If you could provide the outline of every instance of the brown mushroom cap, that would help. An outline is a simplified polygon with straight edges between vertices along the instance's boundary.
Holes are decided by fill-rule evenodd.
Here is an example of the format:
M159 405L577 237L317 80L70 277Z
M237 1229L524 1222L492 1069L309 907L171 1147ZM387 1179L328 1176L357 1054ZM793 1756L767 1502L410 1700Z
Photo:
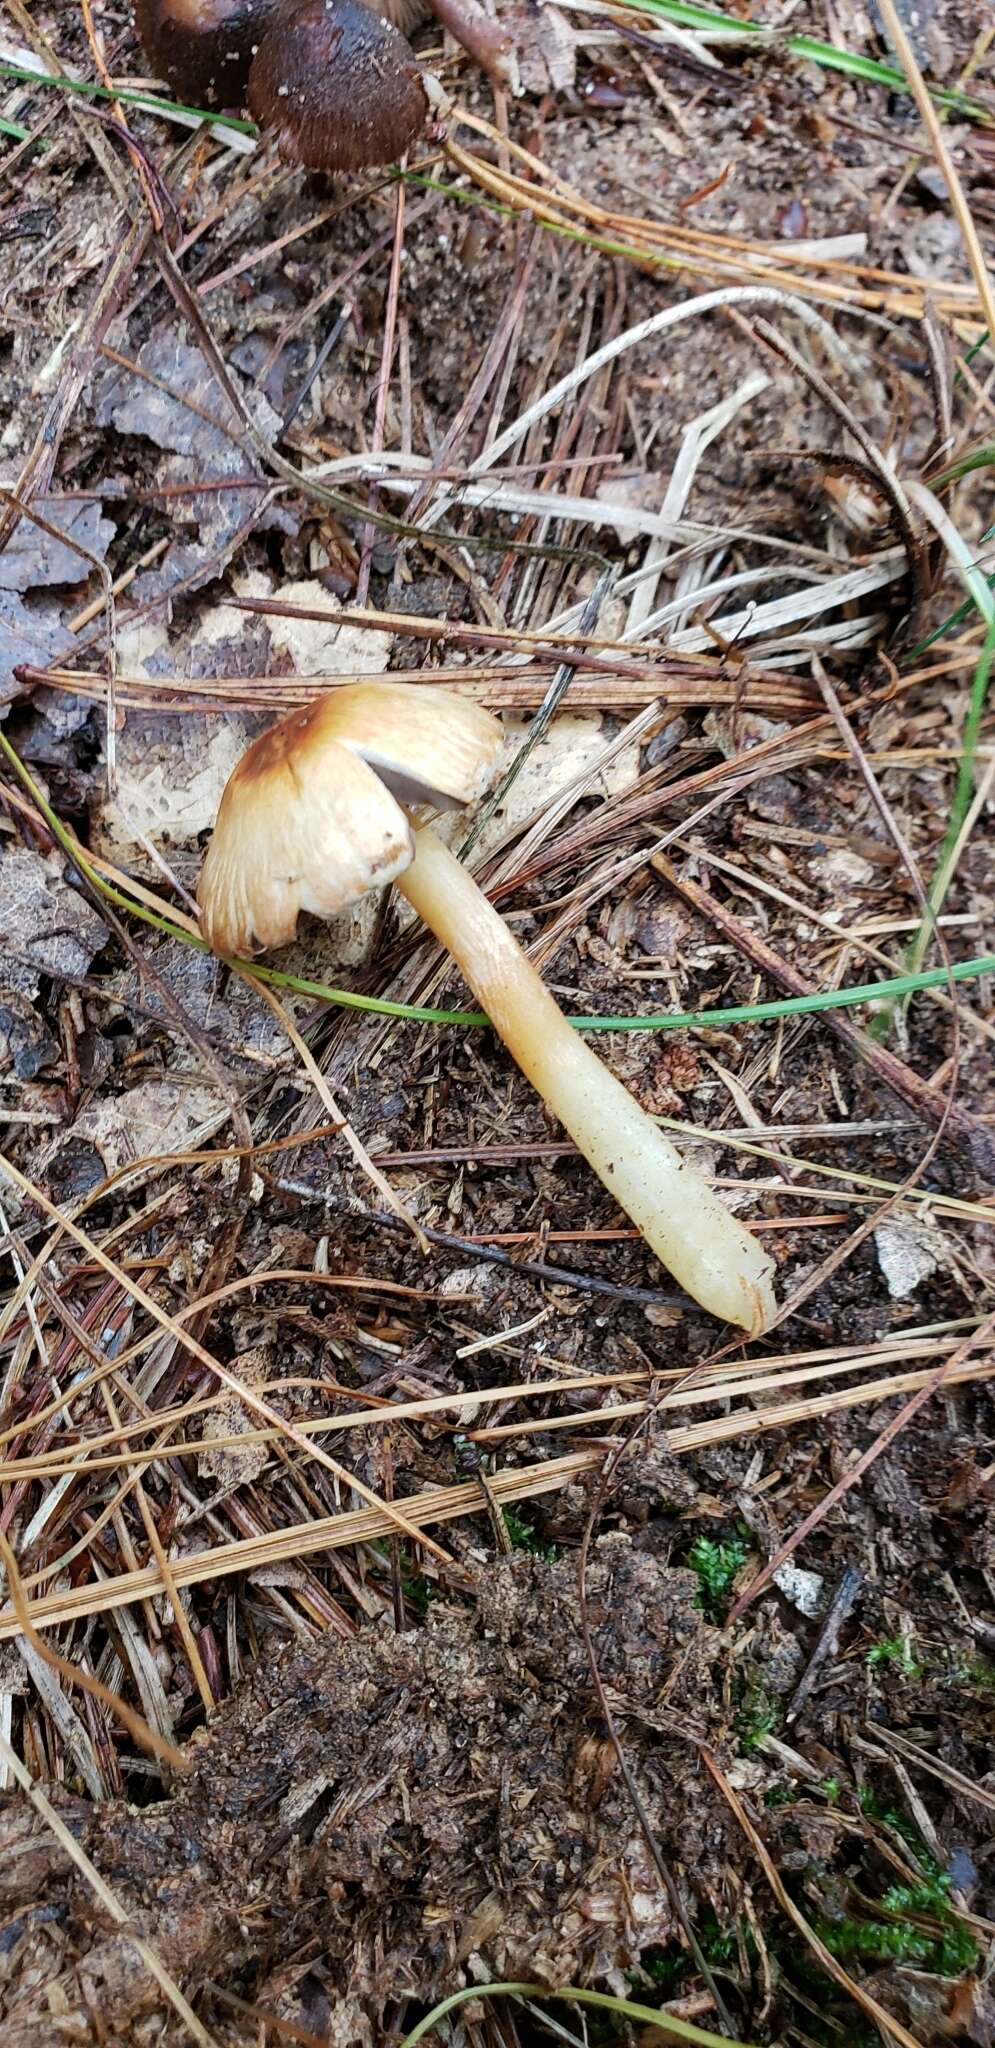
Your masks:
M426 120L428 102L415 56L403 35L359 0L303 0L281 12L265 35L251 69L248 90L249 109L262 128L274 134L283 157L317 171L349 171L397 160L411 144Z
M180 97L196 105L243 106L250 68L259 43L285 0L135 0L134 11L137 30L150 63Z
M472 702L431 686L374 683L343 688L288 717L252 744L226 785L197 891L205 936L214 951L229 955L282 944L293 938L301 910L329 918L348 907L373 887L383 887L406 869L414 853L411 826L398 800L450 808L475 800L490 782L502 737L496 719Z

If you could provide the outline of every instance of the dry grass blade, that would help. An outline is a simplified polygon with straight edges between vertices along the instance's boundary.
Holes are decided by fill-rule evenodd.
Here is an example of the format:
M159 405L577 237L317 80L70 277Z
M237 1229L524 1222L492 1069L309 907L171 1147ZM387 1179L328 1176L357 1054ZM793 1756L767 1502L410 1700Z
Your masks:
M889 1727L876 1722L871 1731L874 1740L895 1751L909 1763L939 1780L960 1798L969 1800L995 1814L995 1792L967 1777L948 1762L930 1755L925 1749Z
M25 1597L16 1558L6 1537L0 1529L0 1556L6 1571L10 1596L17 1614L19 1627L37 1653L53 1671L73 1686L78 1686L111 1711L123 1724L138 1745L176 1771L187 1768L179 1751L150 1728L147 1722L97 1678L65 1659L44 1642L33 1626Z
M387 1515L387 1519L408 1536L420 1541L444 1564L452 1563L446 1552L429 1537L423 1536L398 1508L382 1503L357 1475L351 1473L307 1438L206 1350L177 1320L163 1311L153 1297L107 1255L99 1245L67 1217L8 1159L0 1156L0 1173L65 1232L107 1273L118 1281L123 1290L186 1350L203 1365L248 1409L329 1470L335 1478Z

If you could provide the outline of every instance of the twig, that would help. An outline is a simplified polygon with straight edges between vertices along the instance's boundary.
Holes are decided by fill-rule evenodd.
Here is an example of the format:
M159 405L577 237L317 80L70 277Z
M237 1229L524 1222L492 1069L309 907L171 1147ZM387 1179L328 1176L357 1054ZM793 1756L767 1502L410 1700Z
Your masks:
M396 338L401 265L404 242L406 189L400 180L396 186L394 235L383 323L380 376L377 382L371 449L374 456L382 450ZM355 590L355 602L361 607L367 599L375 533L372 523L367 523L363 529L359 567ZM377 484L372 484L368 494L369 510L376 508Z
M833 1596L812 1654L787 1707L786 1720L789 1725L797 1718L808 1698L824 1664L835 1654L840 1630L851 1611L864 1583L863 1574L855 1566L847 1565Z
M536 1261L521 1261L496 1246L482 1244L475 1240L420 1226L429 1243L464 1254L481 1261L510 1268L517 1274L586 1292L605 1295L618 1300L629 1300L652 1304L686 1307L689 1300L683 1293L619 1285L597 1277ZM366 1209L357 1203L306 1183L273 1177L273 1186L306 1202L338 1210L379 1228L395 1229L404 1227L395 1216Z
M526 762L545 733L576 675L576 665L566 661L557 668L523 741L506 772L478 810L471 828L460 849L460 859L466 860L485 828L507 797ZM578 628L579 637L585 637L595 630L602 605L615 580L613 571L607 569L600 577L585 604Z

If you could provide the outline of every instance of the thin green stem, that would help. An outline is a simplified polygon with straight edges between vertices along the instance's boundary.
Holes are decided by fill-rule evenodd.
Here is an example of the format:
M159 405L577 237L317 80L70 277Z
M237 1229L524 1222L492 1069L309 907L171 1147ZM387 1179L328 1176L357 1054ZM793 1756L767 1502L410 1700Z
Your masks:
M952 880L960 835L973 798L975 763L995 658L995 617L989 621L984 643L975 670L962 734L960 758L948 824L928 895L928 914L924 916L906 956L909 973L915 974L920 967L941 908Z
M0 65L0 75L35 86L58 88L84 97L107 100L112 98L123 104L133 105L151 113L167 115L179 113L212 125L223 126L253 136L257 134L256 124L250 121L132 90L115 88L113 92L99 83L75 79L67 76L39 73L30 68L3 61Z
M660 15L678 25L700 30L730 30L747 37L759 35L776 41L796 56L892 91L908 94L909 86L903 72L890 65L844 50L805 35L789 34L784 36L760 23L744 19L684 0L623 0L637 11ZM930 93L935 102L987 125L992 125L995 118L984 104L955 89L936 87Z
M903 668L912 666L933 646L957 626L963 623L976 609L973 598L968 597L922 641L913 649L903 662ZM988 589L995 592L995 572L986 577Z
M628 1016L575 1015L567 1019L574 1028L597 1033L723 1029L732 1024L766 1021L889 1000L931 988L978 979L995 971L995 954L990 954L942 967L851 987L815 992L810 995L700 1011L653 1013ZM5 755L65 854L94 890L117 908L165 935L202 952L210 951L203 939L110 884L94 866L72 833L66 828L1 728L0 750ZM338 1006L396 1019L472 1028L487 1027L489 1020L483 1012L403 1004L368 996L263 966L254 961L238 959L228 963L250 978Z
M930 479L930 486L935 492L939 492L954 482L979 469L995 466L995 444L989 443L954 462L938 474Z
M685 0L622 0L635 11L656 15L692 29L729 31L746 39L758 36L779 43L797 57L894 92L908 93L909 87L903 72L895 67L805 35L782 35L760 23L746 20ZM56 86L89 96L109 98L107 89L94 83L40 73L9 63L2 63L0 74L44 86ZM930 93L936 104L986 125L995 125L993 112L982 102L955 88L933 87ZM216 113L129 90L115 90L114 97L124 103L137 105L155 113L172 109L215 124L220 119ZM224 116L224 124L250 134L257 132L253 123Z
M592 1990L569 1986L554 1989L542 1985L513 1982L495 1982L466 1987L443 2000L404 2037L399 2048L414 2048L449 2014L470 2000L485 1997L508 1996L533 2000L567 2001L612 2013L618 2017L647 2023L673 2040L689 2044L691 2048L747 2048L747 2044L733 2042L678 2018L664 2010Z

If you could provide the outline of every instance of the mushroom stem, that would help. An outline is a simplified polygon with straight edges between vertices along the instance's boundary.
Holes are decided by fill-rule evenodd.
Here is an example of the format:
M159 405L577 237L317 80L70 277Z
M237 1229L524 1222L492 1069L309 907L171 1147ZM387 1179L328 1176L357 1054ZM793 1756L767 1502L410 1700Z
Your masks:
M714 1315L758 1335L773 1314L772 1263L754 1236L739 1223L703 1178L687 1162L565 1018L508 928L466 871L429 827L416 830L414 859L394 883L455 960L515 1060L615 1199L686 1292Z
M519 78L515 46L511 37L486 11L479 0L428 0L431 12L442 27L449 31L483 70L499 85L504 86L517 93L519 89Z

